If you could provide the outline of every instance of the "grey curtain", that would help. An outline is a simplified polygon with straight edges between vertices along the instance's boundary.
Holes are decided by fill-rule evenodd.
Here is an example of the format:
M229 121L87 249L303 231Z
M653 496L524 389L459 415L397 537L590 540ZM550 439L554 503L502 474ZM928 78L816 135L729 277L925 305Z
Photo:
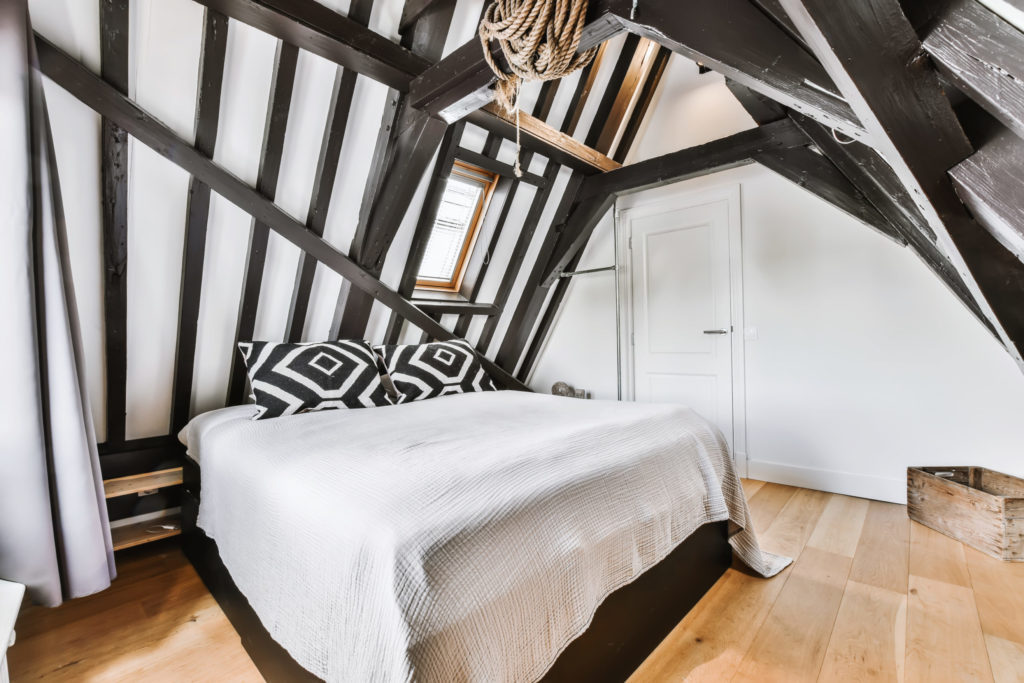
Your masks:
M0 483L0 578L25 584L34 602L50 605L105 589L116 574L92 421L84 383L78 324L55 161L40 74L33 68L35 53L25 0L0 0L0 231Z

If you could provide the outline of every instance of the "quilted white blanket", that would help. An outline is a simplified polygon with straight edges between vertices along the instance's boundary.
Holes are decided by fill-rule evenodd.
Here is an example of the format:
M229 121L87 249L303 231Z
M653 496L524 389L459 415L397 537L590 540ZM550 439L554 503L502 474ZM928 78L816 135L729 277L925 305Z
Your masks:
M542 676L570 641L583 632L605 596L658 562L702 524L729 519L744 530L731 539L738 554L755 571L772 576L789 561L760 551L748 523L748 509L723 438L703 418L679 406L592 401L506 391L448 396L394 407L320 412L251 422L252 407L227 408L197 417L181 433L190 453L201 462L202 494L198 525L217 542L224 563L269 632L300 664L327 681L533 681Z

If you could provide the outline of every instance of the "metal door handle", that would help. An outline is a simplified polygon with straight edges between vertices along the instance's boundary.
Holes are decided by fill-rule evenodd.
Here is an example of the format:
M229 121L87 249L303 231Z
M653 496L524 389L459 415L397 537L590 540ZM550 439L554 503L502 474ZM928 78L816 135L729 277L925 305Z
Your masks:
M715 330L704 330L702 334L711 335L723 335L728 333L728 331L724 329L719 329Z

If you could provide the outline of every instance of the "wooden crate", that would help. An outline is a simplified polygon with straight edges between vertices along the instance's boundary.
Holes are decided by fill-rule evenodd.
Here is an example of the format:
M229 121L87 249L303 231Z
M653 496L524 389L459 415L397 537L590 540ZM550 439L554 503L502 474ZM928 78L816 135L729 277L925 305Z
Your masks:
M1024 561L1024 479L983 468L965 467L908 467L908 514L910 518L993 557L1008 561Z

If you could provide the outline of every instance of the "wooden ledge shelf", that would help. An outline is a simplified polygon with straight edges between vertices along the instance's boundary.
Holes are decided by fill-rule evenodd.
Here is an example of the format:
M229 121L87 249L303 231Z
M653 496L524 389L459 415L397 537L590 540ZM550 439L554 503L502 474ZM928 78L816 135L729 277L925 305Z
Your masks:
M162 470L104 480L105 498L117 497L182 484L182 467L176 467Z
M113 548L116 551L175 536L180 535L182 519L180 513L175 513L166 516L119 527L115 527L111 529Z

